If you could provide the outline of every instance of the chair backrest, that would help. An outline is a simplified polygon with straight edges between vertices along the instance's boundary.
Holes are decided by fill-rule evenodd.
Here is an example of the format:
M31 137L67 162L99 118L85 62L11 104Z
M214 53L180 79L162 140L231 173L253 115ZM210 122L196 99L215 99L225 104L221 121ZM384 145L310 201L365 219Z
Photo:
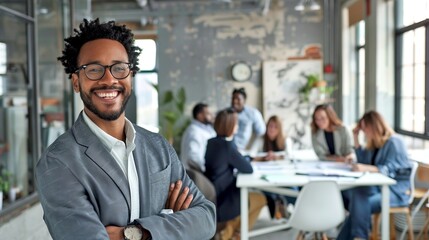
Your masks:
M415 184L415 178L418 166L418 163L415 161L411 161L412 167L410 175L410 197L408 203L408 204L412 204L413 200L414 200Z
M216 191L214 186L210 180L199 170L194 168L187 168L186 170L188 175L203 194L209 201L211 201L216 204Z
M325 231L339 225L345 218L345 212L343 203L339 188L335 181L311 181L305 185L298 195L294 209L289 222L292 227L302 231L315 231L313 232Z

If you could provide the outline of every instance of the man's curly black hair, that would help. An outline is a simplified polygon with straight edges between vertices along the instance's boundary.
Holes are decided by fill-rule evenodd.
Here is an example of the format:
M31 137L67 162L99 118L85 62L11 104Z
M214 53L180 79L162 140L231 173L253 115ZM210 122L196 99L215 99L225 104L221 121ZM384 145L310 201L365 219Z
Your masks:
M77 60L81 47L86 43L93 40L102 39L109 39L118 41L124 46L128 54L129 62L132 64L131 69L133 72L133 77L138 71L138 57L141 52L140 48L134 45L134 36L129 28L128 30L125 25L119 26L115 25L115 21L110 21L106 23L100 23L98 17L97 19L90 21L83 19L83 23L80 24L79 29L74 29L75 36L71 36L68 38L64 39L65 43L65 49L62 51L63 55L57 58L63 65L66 73L69 74L69 78L71 78L73 73L78 69Z

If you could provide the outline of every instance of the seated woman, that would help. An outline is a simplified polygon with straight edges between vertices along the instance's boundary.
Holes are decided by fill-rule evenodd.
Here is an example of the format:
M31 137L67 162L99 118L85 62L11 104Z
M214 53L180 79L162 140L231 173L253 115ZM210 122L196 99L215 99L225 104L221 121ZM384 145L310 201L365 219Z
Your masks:
M226 222L225 228L221 232L221 239L230 239L239 232L240 226L240 190L236 186L236 175L234 174L235 168L238 172L245 173L252 173L253 169L249 161L244 158L238 151L236 146L232 140L235 133L238 127L238 114L231 108L219 112L215 119L214 128L218 136L208 140L205 158L206 175L215 186L217 197L217 223ZM251 229L256 221L261 209L266 205L266 199L261 193L251 192L249 195L249 229Z
M406 148L404 142L394 134L393 131L387 124L379 113L374 111L366 112L353 130L354 144L358 163L353 166L353 171L368 172L379 172L396 180L397 184L390 186L390 206L407 206L409 197L408 192L410 188L409 178L411 171L411 164L407 156ZM349 211L349 215L345 221L337 239L341 240L360 239L368 239L372 213L381 212L381 191L379 187L358 187L346 191L344 195L346 205L345 206ZM361 130L364 134L368 143L364 149L358 141L358 135Z
M353 151L350 134L347 128L343 125L341 120L337 116L332 106L324 104L316 107L313 113L311 126L312 130L312 134L311 135L313 148L317 156L322 160L328 160L340 162L351 162L353 157Z
M282 124L278 116L274 115L269 118L269 119L266 125L266 133L264 134L262 151L267 153L265 156L253 158L253 161L268 161L284 159L284 155L276 155L275 152L284 151L286 150L285 142L285 138L283 133Z
M268 161L279 160L284 159L285 155L278 155L274 152L285 151L286 147L285 141L285 137L283 133L282 124L279 117L273 114L268 120L266 126L266 132L263 138L262 151L268 153L264 156L258 157L253 158L253 161ZM264 192L267 199L267 203L271 217L278 219L287 217L285 202L294 204L296 199L295 197L284 196L277 194L268 192Z

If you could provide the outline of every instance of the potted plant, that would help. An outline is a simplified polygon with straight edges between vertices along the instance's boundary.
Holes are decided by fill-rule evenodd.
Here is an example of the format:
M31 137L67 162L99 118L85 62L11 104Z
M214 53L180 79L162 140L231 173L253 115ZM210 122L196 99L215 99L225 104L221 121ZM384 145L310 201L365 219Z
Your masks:
M308 75L302 74L306 80L305 84L299 89L299 93L302 101L305 102L310 102L310 100L325 100L326 97L329 97L332 92L333 92L334 88L333 86L328 86L327 82L324 80L320 79L318 75L316 74L310 74ZM311 99L311 97L314 93L315 97Z
M186 95L185 90L182 86L176 93L170 90L164 92L162 101L161 106L162 107L160 116L162 117L162 132L164 136L173 146L178 153L180 149L180 141L183 134L186 128L190 122L189 118L185 117L185 112Z
M10 189L10 176L11 176L10 172L4 170L0 172L0 210L2 209L3 205L3 200L7 192L8 193Z

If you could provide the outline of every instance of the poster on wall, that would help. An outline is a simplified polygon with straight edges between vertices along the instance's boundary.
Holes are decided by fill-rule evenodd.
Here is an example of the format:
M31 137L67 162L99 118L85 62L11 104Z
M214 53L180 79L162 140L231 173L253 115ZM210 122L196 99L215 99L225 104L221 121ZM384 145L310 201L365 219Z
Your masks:
M295 58L282 61L265 61L263 64L263 115L266 120L271 116L276 115L282 119L283 125L283 130L287 137L291 138L294 144L293 148L301 149L311 148L311 141L310 124L313 110L317 103L310 101L304 101L298 91L306 84L307 80L305 76L311 74L323 76L322 65L322 59L317 59Z

